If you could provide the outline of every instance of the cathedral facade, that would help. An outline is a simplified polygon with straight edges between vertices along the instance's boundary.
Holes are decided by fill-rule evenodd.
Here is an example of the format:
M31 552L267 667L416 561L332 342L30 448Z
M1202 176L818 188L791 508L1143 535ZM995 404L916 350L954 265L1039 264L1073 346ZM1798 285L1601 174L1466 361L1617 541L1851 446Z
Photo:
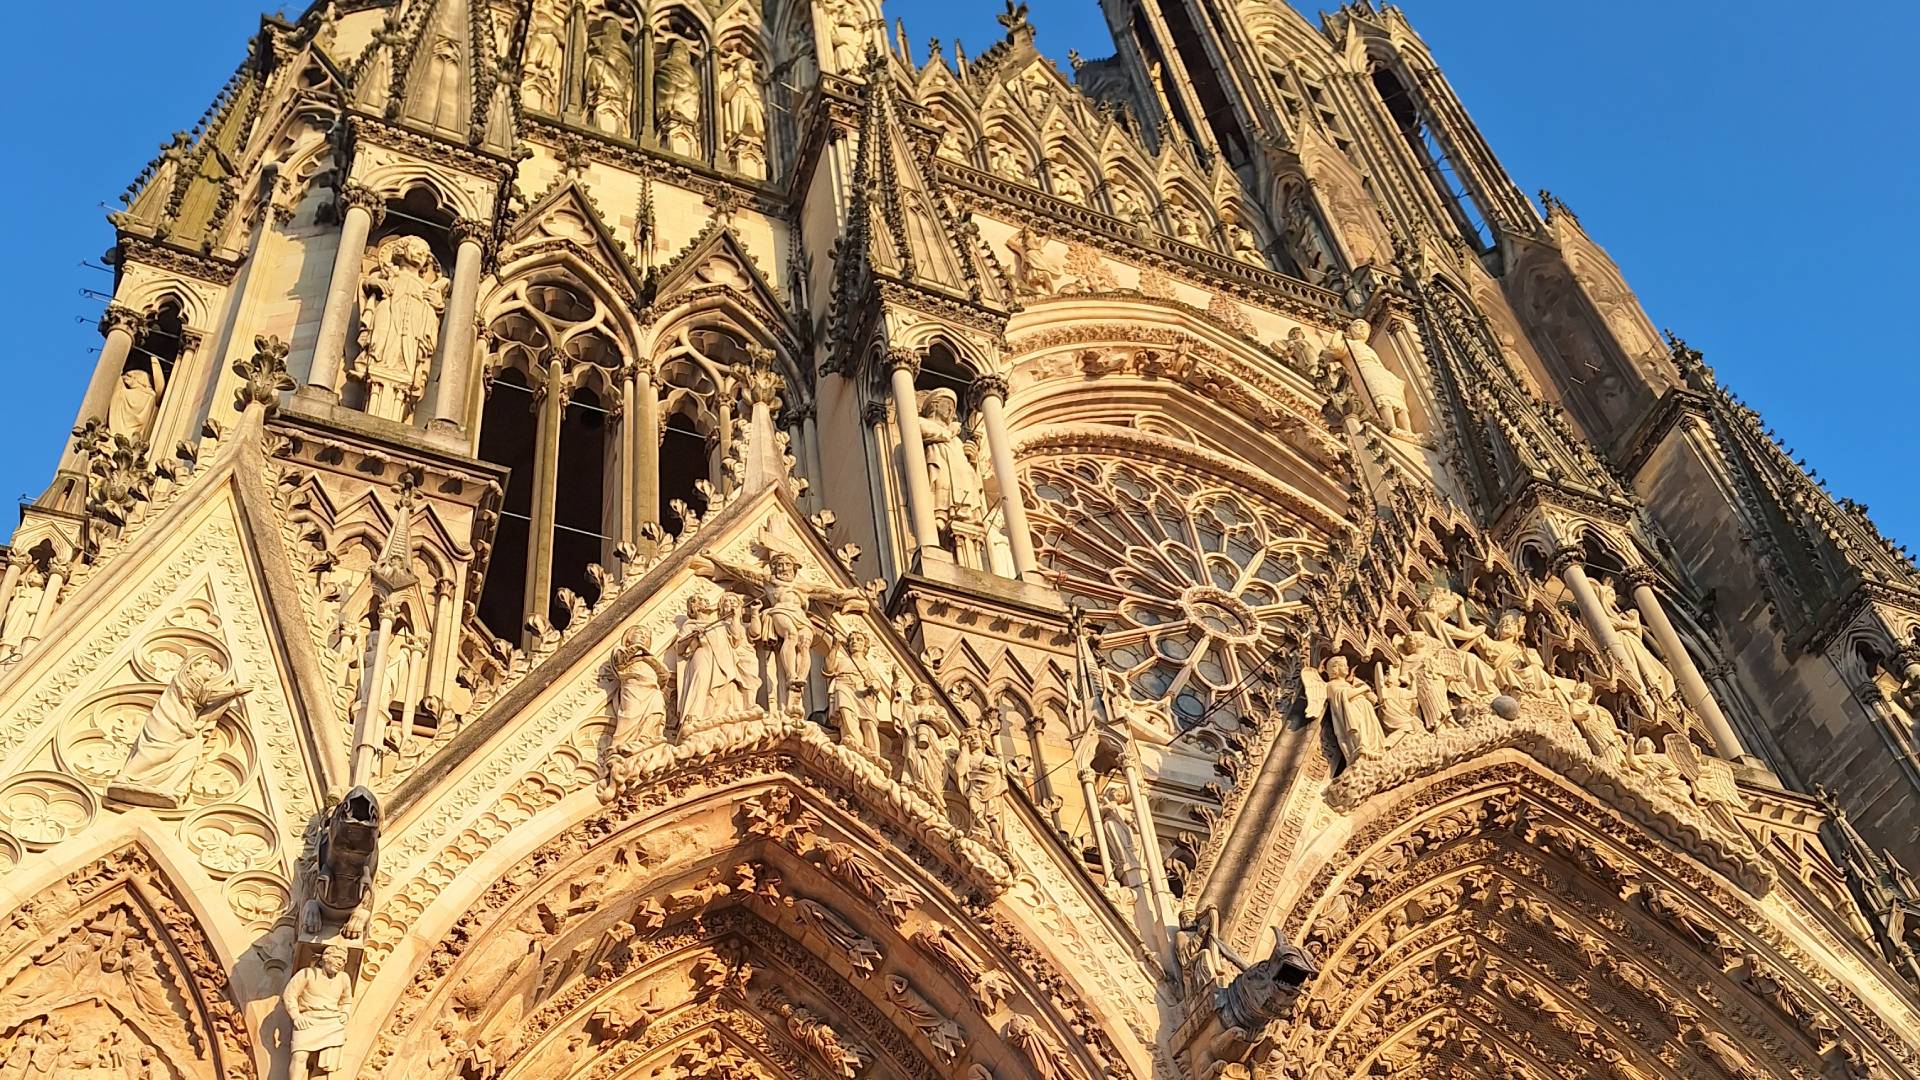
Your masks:
M1008 3L991 49L918 56L874 0L333 0L264 21L203 120L165 145L113 216L115 286L71 444L10 542L0 599L0 1076L296 1080L1086 1080L1448 1078L1915 1080L1920 1077L1920 837L1920 571L1851 503L1826 493L1683 341L1652 326L1619 271L1562 202L1516 189L1402 13L1354 2L1312 24L1280 0L1101 0L1118 52L1062 68L1036 52L1027 5Z

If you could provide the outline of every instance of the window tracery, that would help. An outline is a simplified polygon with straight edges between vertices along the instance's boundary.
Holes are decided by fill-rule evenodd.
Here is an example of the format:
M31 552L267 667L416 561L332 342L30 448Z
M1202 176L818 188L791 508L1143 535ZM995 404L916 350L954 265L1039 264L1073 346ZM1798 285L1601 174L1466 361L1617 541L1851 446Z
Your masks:
M1042 569L1070 603L1084 608L1092 624L1102 627L1100 650L1135 702L1166 703L1182 729L1206 722L1236 728L1257 696L1277 683L1281 670L1271 661L1286 639L1285 624L1303 604L1305 583L1322 547L1306 526L1246 493L1196 471L1168 464L1068 457L1031 463L1025 477Z

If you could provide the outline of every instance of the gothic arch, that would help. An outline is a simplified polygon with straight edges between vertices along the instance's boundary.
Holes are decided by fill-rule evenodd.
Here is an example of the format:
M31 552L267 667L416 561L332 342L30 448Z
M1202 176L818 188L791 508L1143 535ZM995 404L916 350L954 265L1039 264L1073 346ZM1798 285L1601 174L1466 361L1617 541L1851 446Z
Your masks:
M452 919L401 987L382 980L399 997L371 1048L363 1076L393 1076L398 1062L433 1080L458 1076L463 1054L490 1061L501 1078L568 1076L674 1058L696 1044L716 1057L728 1045L739 1070L712 1076L840 1076L873 1066L876 1075L924 1078L957 1075L967 1059L992 1062L1000 1077L1087 1078L1126 1075L1108 1038L1059 977L1030 967L1039 945L978 929L980 911L1003 886L919 847L912 856L859 799L846 804L839 788L749 757L692 799L676 795L692 778L663 773L659 784L603 807L572 798L523 826L550 837L462 886L476 904L437 903L426 915Z
M1559 1075L1553 1067L1578 1060L1605 1067L1612 1077L1731 1077L1821 1075L1836 1062L1873 1060L1892 1075L1911 1075L1912 1061L1891 1062L1892 1030L1785 933L1778 914L1681 853L1613 820L1613 813L1531 763L1494 759L1406 785L1354 809L1351 833L1325 833L1301 855L1313 872L1297 895L1316 898L1289 911L1276 931L1287 940L1305 941L1322 968L1285 1040L1296 1060L1323 1060L1359 1074L1380 1057L1433 1053L1458 1059L1471 1075L1497 1075L1517 1057L1526 1075ZM1478 1059L1453 1029L1462 1023L1495 1033L1501 1053Z
M101 835L85 840L100 853L90 861L65 863L66 873L35 888L31 881L14 882L26 898L0 934L0 1037L9 1041L10 1058L55 1076L91 1066L94 1052L106 1053L141 1075L172 1080L223 1080L258 1077L264 1048L255 1043L230 974L240 958L229 952L171 863L140 833L108 841Z

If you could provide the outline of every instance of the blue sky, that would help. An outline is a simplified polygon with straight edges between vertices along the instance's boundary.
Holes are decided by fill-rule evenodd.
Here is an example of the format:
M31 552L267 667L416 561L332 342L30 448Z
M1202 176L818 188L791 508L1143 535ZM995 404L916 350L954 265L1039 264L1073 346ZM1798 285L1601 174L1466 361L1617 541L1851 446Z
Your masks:
M1908 495L1920 385L1911 325L1919 282L1910 259L1920 240L1920 135L1911 115L1908 43L1920 34L1920 5L1881 4L1848 18L1782 0L1541 4L1534 0L1406 0L1405 9L1522 190L1551 187L1616 258L1657 324L1680 331L1839 493L1868 503L1891 536L1920 545L1920 508ZM87 267L112 241L105 210L172 131L190 126L241 57L262 9L258 0L83 0L77 3L21 5L12 18L21 47L0 70L9 135L0 186L12 254L0 274L14 310L4 348L11 377L0 403L0 497L36 495L46 483L100 343L93 325L112 277ZM975 55L999 35L991 0L888 0L922 57L929 37L964 41ZM1095 0L1031 0L1041 48L1063 63L1069 47L1095 58L1112 52Z

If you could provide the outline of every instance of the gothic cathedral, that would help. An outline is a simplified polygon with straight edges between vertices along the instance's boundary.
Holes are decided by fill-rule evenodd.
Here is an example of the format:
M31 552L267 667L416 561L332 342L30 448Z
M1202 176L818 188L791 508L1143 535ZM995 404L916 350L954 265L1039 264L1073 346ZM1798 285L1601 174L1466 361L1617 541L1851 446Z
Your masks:
M1008 3L991 48L918 56L873 0L324 0L295 20L268 16L202 121L164 146L113 216L115 287L70 446L6 549L0 608L0 1079L163 1080L1920 1080L1920 571L1850 502L1828 495L1681 339L1655 331L1619 271L1562 202L1516 189L1403 14L1361 0L1311 23L1282 0L1101 0L1118 52L1061 68L1036 52L1026 3Z

